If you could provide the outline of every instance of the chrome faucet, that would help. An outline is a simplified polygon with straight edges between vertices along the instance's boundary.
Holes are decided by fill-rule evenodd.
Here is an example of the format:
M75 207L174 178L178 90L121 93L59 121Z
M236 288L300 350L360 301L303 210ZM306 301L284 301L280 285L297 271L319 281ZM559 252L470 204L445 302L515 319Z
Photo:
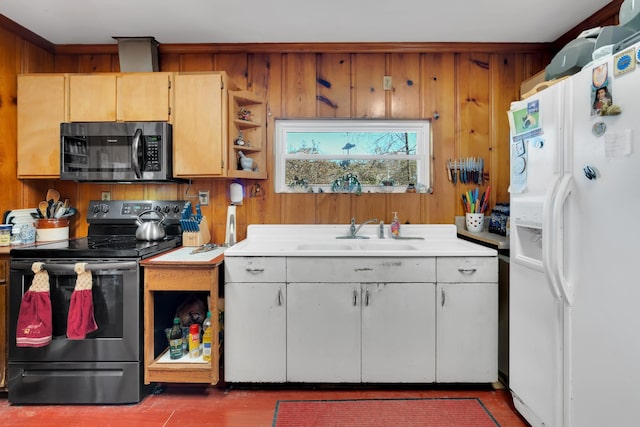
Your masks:
M349 235L347 236L341 236L337 238L347 238L354 239L358 238L363 239L367 239L370 237L366 236L358 236L357 234L364 225L371 223L377 222L379 220L376 218L365 221L358 226L356 226L356 222L355 218L352 218L351 221L349 231Z
M384 233L384 221L380 221L379 226L378 233L378 237L379 239L383 239L385 238Z

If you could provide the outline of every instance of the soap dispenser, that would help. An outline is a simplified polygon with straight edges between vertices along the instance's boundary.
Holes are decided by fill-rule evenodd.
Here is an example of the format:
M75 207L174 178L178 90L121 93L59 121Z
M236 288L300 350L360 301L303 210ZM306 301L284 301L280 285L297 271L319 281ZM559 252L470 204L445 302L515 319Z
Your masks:
M400 235L400 223L397 214L397 212L393 212L393 218L390 227L391 238L398 238Z

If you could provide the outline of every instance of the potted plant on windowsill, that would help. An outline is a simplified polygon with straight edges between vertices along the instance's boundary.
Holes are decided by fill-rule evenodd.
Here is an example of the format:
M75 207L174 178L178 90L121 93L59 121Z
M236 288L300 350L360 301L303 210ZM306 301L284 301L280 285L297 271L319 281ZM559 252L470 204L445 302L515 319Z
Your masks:
M393 180L389 178L385 178L387 179L383 179L380 183L380 187L382 192L389 193L393 192L395 185Z

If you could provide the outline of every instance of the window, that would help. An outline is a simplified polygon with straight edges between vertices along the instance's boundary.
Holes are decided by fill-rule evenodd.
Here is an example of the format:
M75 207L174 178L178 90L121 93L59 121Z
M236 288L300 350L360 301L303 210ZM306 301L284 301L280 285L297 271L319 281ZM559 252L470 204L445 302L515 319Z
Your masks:
M275 192L404 192L410 184L415 186L417 191L426 192L430 186L430 122L426 120L311 119L307 120L279 119L275 121Z

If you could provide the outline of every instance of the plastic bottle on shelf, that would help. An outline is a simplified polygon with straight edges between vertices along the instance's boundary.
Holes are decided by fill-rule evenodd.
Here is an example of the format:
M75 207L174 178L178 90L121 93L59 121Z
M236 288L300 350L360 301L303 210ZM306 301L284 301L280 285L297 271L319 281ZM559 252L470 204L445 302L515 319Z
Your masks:
M207 362L211 360L212 352L212 341L211 318L211 311L207 311L207 316L203 324L203 335L202 339L203 347L203 360Z
M397 215L397 212L393 212L393 218L390 227L391 238L398 238L400 235L400 224L399 219Z
M173 321L173 325L169 334L169 345L170 343L169 351L170 359L178 359L182 357L183 353L183 341L182 330L180 324L180 319L176 316Z
M200 327L196 322L190 326L189 333L189 358L196 358L200 356Z

